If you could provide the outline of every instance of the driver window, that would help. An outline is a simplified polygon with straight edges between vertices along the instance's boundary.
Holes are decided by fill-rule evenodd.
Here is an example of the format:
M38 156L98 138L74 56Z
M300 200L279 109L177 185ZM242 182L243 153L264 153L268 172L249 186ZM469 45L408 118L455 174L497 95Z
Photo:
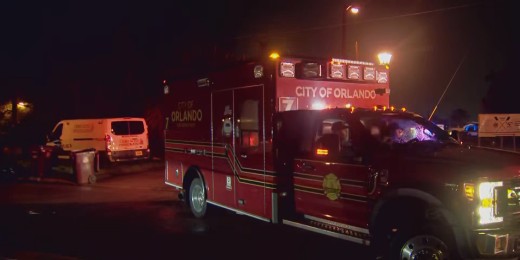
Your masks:
M348 123L340 119L326 119L321 122L318 128L315 141L315 152L317 156L324 156L330 158L343 158L348 157L353 155L352 150L351 132Z

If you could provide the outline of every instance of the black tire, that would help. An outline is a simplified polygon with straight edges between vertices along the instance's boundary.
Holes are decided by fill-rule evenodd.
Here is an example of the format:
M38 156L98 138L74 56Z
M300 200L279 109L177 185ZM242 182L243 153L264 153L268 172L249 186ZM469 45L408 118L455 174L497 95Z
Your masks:
M202 180L199 178L194 178L191 183L188 194L188 203L191 211L193 215L197 218L202 218L206 215L207 207L206 192Z

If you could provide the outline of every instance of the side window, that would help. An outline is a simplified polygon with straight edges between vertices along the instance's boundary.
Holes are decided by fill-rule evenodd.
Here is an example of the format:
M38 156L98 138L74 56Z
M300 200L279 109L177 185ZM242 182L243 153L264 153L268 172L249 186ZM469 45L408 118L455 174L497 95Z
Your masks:
M315 139L315 152L317 157L323 156L330 158L343 158L353 156L352 149L351 131L348 123L340 119L332 118L328 118L321 121L321 123L318 128Z
M275 124L275 129L274 136L276 145L277 157L289 159L294 157L310 159L314 157L315 150L314 150L314 140L316 136L316 114L298 113L287 113L282 115L281 115Z
M241 147L244 148L253 148L259 146L259 116L258 112L259 102L258 100L246 100L242 105L240 112L240 117L238 123L238 127L236 135L239 138Z

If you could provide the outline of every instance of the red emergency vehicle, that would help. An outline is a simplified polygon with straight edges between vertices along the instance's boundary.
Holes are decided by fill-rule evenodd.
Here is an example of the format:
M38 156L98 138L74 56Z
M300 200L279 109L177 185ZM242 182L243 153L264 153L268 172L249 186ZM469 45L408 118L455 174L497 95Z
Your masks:
M520 251L520 157L516 154L507 154L464 147L436 125L416 114L389 108L389 73L387 68L368 62L334 59L279 57L278 59L246 63L207 73L203 76L173 81L165 90L164 110L166 115L165 146L165 183L178 189L196 217L204 217L209 204L272 223L281 223L366 245L374 245L376 254L395 259L444 259L448 256L505 256L518 255Z
M278 189L279 178L274 167L272 122L274 114L281 111L338 108L389 106L389 87L388 68L373 63L340 59L328 59L279 57L261 62L251 62L218 71L209 72L205 77L174 81L169 84L169 93L165 94L166 128L165 137L166 183L185 191L191 190L190 197L197 195L202 208L195 210L195 215L203 216L206 202L229 209L267 221L278 222L278 210L277 200L280 195ZM200 189L199 193L194 192L190 185L202 184L194 189Z

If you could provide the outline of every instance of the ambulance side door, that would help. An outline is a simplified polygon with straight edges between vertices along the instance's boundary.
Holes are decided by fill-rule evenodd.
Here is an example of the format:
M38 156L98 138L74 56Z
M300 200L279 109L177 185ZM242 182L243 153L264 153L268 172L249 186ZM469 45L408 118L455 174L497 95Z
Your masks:
M266 180L265 169L266 160L265 155L266 144L265 140L264 107L264 85L253 85L234 90L235 144L235 156L237 163L237 177L236 181L237 197L237 205L238 209L259 216L266 216L265 201L266 192L265 187Z

